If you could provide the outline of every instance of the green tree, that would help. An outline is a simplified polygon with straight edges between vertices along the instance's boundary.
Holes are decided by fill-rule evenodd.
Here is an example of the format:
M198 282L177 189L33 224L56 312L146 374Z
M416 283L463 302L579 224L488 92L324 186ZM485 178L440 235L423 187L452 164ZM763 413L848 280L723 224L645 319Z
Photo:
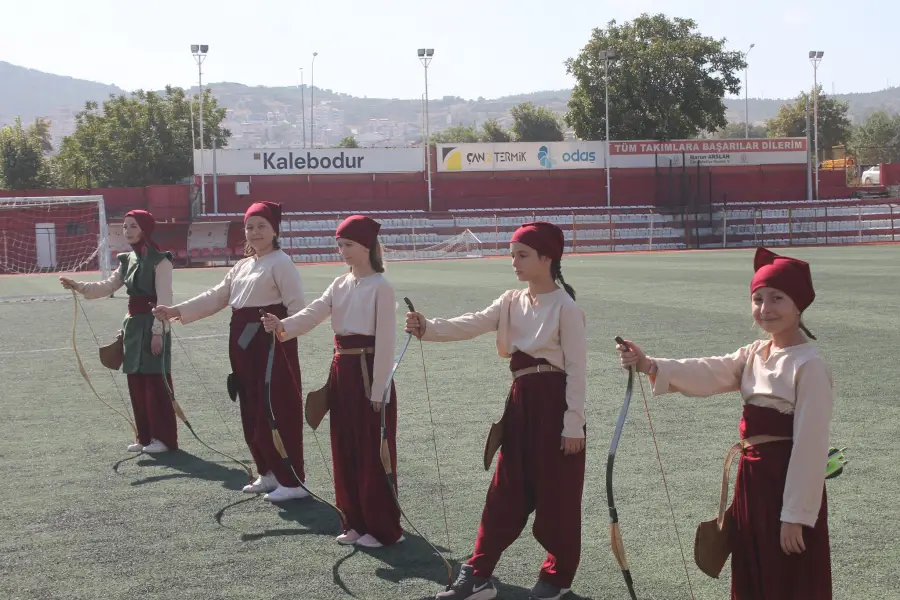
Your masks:
M38 189L50 187L52 180L48 161L45 157L42 145L42 130L34 124L25 129L20 118L16 118L14 125L0 128L0 183L4 187L17 190Z
M479 133L473 125L466 125L460 124L449 128L441 130L430 135L430 145L434 145L440 143L476 143L480 141Z
M341 139L337 146L339 148L359 148L359 145L354 136L350 135L345 137Z
M703 131L715 131L728 125L723 97L726 93L737 94L741 89L739 71L746 66L744 52L725 50L725 40L704 36L696 31L697 24L693 19L669 18L663 14L649 15L645 13L634 20L620 25L613 19L605 29L595 28L590 39L577 56L566 61L567 72L577 80L567 107L566 121L581 139L603 139L605 135L605 93L606 61L599 58L600 50L615 50L617 58L609 63L610 135L612 139L676 139L692 137Z
M821 159L832 157L832 147L845 144L851 139L851 124L848 117L848 104L827 96L819 85L818 94L818 145ZM812 97L806 92L802 92L793 103L782 105L775 117L766 121L768 137L807 137L807 107L810 112L810 123L813 123L813 112Z
M512 131L515 135L517 141L526 142L543 142L562 141L564 137L562 125L557 115L547 107L537 107L530 101L515 106L510 109L510 113L513 119Z
M859 164L871 164L900 161L900 115L890 115L884 111L876 111L868 118L866 122L854 129L851 139L851 147Z
M50 132L51 121L44 118L36 118L34 123L28 127L29 129L36 138L38 139L44 154L49 154L53 151L52 136Z
M492 142L510 142L512 138L510 132L504 129L496 119L489 119L482 124L482 132L480 137L480 141L489 143Z
M130 96L112 96L100 106L95 102L86 102L85 109L76 115L76 131L64 139L54 165L62 184L68 186L107 187L132 187L159 184L172 184L191 176L193 172L193 148L200 148L199 96L188 98L182 88L168 86L163 94L139 90ZM217 148L226 147L230 132L220 126L226 111L218 106L209 89L204 89L204 120L203 149L211 149L214 139Z

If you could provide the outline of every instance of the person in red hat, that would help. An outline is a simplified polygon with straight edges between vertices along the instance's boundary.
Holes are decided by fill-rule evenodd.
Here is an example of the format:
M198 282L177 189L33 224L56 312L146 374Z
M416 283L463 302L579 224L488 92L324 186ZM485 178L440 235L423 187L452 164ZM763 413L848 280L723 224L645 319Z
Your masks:
M138 438L126 448L131 452L159 453L178 449L177 427L173 405L162 377L164 373L170 389L174 389L171 374L171 339L164 339L165 324L154 319L150 311L156 302L171 303L173 295L171 252L162 252L152 238L156 223L152 214L144 210L132 210L126 214L123 223L123 234L133 251L117 254L118 268L109 278L99 282L77 282L68 277L59 277L64 288L77 291L87 299L106 298L125 285L128 296L128 312L123 323L123 342L124 358L121 370L126 374Z
M732 522L729 543L732 554L731 598L735 600L829 600L833 597L824 469L829 449L828 439L834 401L832 381L828 367L809 340L815 339L803 323L802 315L816 297L808 263L760 248L756 252L750 292L752 318L768 336L724 356L675 360L648 357L635 343L626 340L627 346L617 345L623 368L633 367L650 376L654 396L675 392L699 398L740 390L744 408L739 429L741 440L734 449L741 454L731 509L719 517ZM720 493L727 498L727 478Z
M385 411L386 432L392 468L396 477L397 396L393 381L388 387L396 340L396 306L394 289L385 276L378 234L381 226L377 221L362 215L353 215L344 220L336 230L336 245L350 271L335 279L321 296L300 312L283 320L274 315L266 315L262 321L267 332L276 331L281 339L288 340L307 333L330 317L334 338L334 351L327 384L329 398L331 446L332 450L336 504L346 516L346 530L335 539L340 544L376 548L403 541L399 510L387 485L379 453L381 438L381 411Z
M457 581L435 597L440 600L491 599L498 594L490 578L504 550L519 537L531 513L535 512L533 535L548 552L530 597L543 600L558 599L569 592L580 561L582 500L585 465L585 412L587 356L586 322L584 312L575 302L575 291L563 279L561 264L564 247L563 230L548 222L528 222L516 229L510 244L513 270L518 280L527 283L527 288L507 290L486 309L449 319L427 319L418 311L406 314L406 331L425 341L445 342L469 339L495 331L498 354L508 360L513 380L501 422L503 430L491 429L503 444L488 492L472 556L460 569ZM485 469L489 468L492 453L486 450Z
M301 383L297 342L292 341L281 344L283 351L274 352L269 395L275 419L290 465L285 464L275 445L264 394L270 339L259 324L260 309L283 317L299 312L305 305L301 276L291 257L281 250L278 236L281 222L281 204L258 201L249 207L244 216L246 242L245 257L230 269L221 283L194 298L174 306L159 305L154 311L158 318L169 321L178 319L187 324L212 315L227 307L231 308L229 355L239 399L244 435L260 476L242 490L246 493L266 493L264 500L278 502L308 497L309 491L305 485Z

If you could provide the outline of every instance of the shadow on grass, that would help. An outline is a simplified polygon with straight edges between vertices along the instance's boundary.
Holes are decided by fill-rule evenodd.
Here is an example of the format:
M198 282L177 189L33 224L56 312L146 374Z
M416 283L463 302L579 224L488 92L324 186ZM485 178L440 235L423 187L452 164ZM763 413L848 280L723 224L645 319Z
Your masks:
M414 577L424 578L435 582L436 586L433 594L416 600L433 600L436 594L444 590L447 583L446 578L446 570L429 546L422 539L413 537L407 539L420 544L411 544L410 553L422 563L429 562L418 570L410 570L406 564L399 560L391 560L393 570L379 569L375 572L380 578L397 583L403 579ZM497 597L506 600L530 600L530 587L524 587L503 582L494 577L492 581L497 590ZM563 595L562 600L594 600L587 596L581 596L573 592ZM462 559L449 561L453 569L454 580L459 571L459 567L469 556ZM430 576L424 574L426 570L430 570ZM444 547L438 546L444 553ZM382 549L370 552L378 552Z
M334 563L332 568L333 580L336 585L347 595L351 597L356 597L347 586L340 575L340 568L345 562L358 553L358 547L352 546L352 552L351 552Z
M140 457L143 453L138 454L134 454L119 460L113 465L112 469L115 473L119 475L123 475L119 470L122 464L136 459Z
M226 529L237 531L237 530L230 526L223 523L224 517L227 510L248 502L250 502L258 499L259 495L252 495L231 503L225 506L218 511L216 513L214 517L218 525Z
M221 482L224 488L234 491L240 491L248 482L247 473L242 469L235 467L227 467L215 462L205 460L181 450L151 455L141 454L145 458L137 462L137 466L144 467L163 466L180 472L151 476L134 481L131 485L138 486L179 478L193 478ZM118 465L125 460L118 462L115 468L117 472Z
M380 579L397 584L410 579L420 579L433 582L435 586L434 593L420 600L433 600L435 594L444 590L448 582L446 567L428 543L420 537L404 530L405 541L393 546L371 549L354 546L352 552L335 563L332 570L334 583L348 595L353 596L340 575L340 567L358 553L363 553L381 561L383 565L376 568L374 574ZM507 600L528 600L530 588L504 583L494 579L494 583L498 591L498 597ZM454 581L459 571L461 560L449 560ZM564 596L564 600L592 600L592 598L571 593ZM447 549L439 544L435 544L440 551L447 557Z
M425 540L418 536L412 535L407 531L405 541L394 546L375 549L358 548L358 552L363 552L382 561L384 566L376 568L375 575L381 579L394 583L398 583L410 579L421 579L433 582L435 586L434 593L421 599L432 600L437 593L444 590L448 583L446 567ZM527 600L531 589L503 583L494 580L499 597L506 599L518 599ZM447 559L451 567L453 581L459 571L461 560ZM439 544L435 544L440 551L447 557L447 549ZM335 571L335 583L343 587ZM578 596L570 595L565 598L571 600L578 600Z
M504 600L530 600L530 588L523 587L506 584L493 579L493 582L497 590L497 598ZM580 596L572 592L562 596L562 600L593 600L593 598L585 596ZM434 594L417 599L418 600L434 600L435 594L444 590L442 589L436 589ZM614 595L608 598L619 598Z
M320 535L333 537L341 534L341 524L336 512L326 505L310 497L302 499L272 504L270 509L278 512L278 516L283 520L292 523L300 527L266 529L257 533L245 533L241 535L241 541L255 541L269 537L315 535Z

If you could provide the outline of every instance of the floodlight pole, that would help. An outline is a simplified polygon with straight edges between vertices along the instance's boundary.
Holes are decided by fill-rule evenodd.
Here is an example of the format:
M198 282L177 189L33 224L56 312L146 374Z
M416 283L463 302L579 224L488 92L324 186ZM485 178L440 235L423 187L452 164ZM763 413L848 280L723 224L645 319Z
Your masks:
M605 63L604 77L605 91L605 96L604 100L605 108L605 158L607 198L607 207L611 209L611 185L610 162L610 136L609 113L609 62L617 57L617 52L613 49L599 51L598 55L599 59Z
M208 45L191 45L191 50L198 67L198 79L200 102L200 124L200 160L201 182L201 212L206 214L206 199L205 174L203 150L204 146L204 118L203 114L204 94L202 83L202 64L206 59L208 51Z
M818 128L818 97L817 74L817 68L823 57L825 51L819 51L811 50L808 55L811 63L813 67L814 81L813 91L814 95L813 103L814 115L813 121L814 145L815 193L815 198L819 200L819 181Z
M313 52L311 64L311 97L310 104L311 108L310 115L310 147L314 149L315 148L314 137L314 92L315 88L314 83L314 68L315 60L318 54L317 52Z
M433 207L432 196L431 152L430 147L430 132L428 102L428 67L433 59L434 48L418 48L417 53L418 57L424 68L425 98L425 134L424 141L426 156L426 174L428 190L428 211L431 212Z
M749 140L749 111L748 88L748 78L749 62L745 68L745 83L744 87L745 95L745 138ZM750 53L755 46L755 42L749 46L748 53L744 56L748 57Z
M301 94L301 112L302 134L302 147L306 149L306 131L305 108L305 93L304 91L305 87L303 79L303 69L301 66L300 70L301 84L300 88Z

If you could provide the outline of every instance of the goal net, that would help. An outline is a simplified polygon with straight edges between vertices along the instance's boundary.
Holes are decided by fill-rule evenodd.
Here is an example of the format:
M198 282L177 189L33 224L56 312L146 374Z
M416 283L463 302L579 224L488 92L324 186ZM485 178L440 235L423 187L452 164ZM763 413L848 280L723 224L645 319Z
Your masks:
M400 249L384 248L384 258L389 261L406 260L439 259L480 258L484 257L481 241L471 230L467 229L461 233L436 244L422 248L412 249Z
M27 197L0 198L0 274L23 274L69 272L92 270L100 270L105 278L110 272L110 258L108 250L108 233L103 196Z

